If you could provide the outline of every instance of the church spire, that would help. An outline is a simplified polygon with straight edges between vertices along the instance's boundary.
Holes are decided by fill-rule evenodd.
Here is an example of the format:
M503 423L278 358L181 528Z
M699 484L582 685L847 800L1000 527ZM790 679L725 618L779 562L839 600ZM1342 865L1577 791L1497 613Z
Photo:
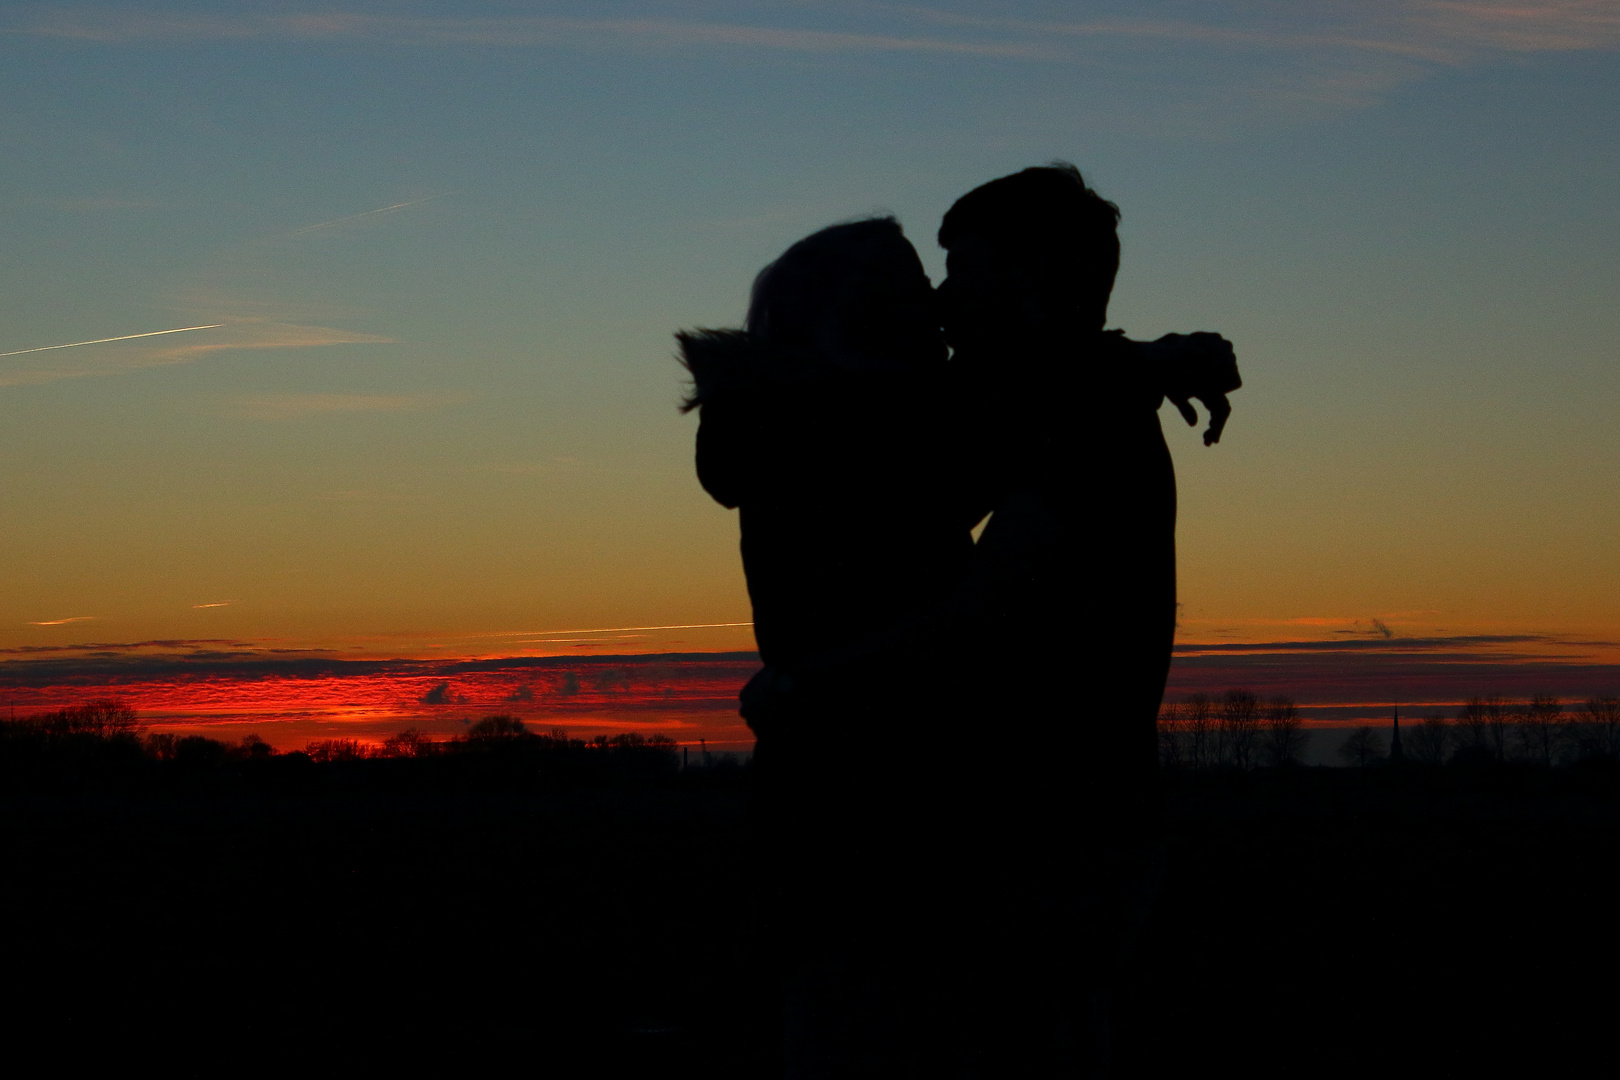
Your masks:
M1401 763L1403 755L1401 744L1399 721L1398 706L1393 708L1392 733L1389 757L1390 763Z

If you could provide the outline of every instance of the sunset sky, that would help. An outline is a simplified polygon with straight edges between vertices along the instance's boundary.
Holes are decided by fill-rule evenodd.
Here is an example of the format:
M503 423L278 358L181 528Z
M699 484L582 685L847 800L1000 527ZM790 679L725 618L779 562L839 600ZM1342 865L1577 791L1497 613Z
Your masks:
M897 214L937 283L944 267L932 233L953 199L984 180L1058 157L1122 207L1124 258L1110 318L1134 336L1217 329L1236 344L1246 383L1218 448L1165 414L1181 488L1182 643L1353 642L1500 663L1610 664L1620 653L1620 302L1620 2L733 3L317 3L6 4L0 20L0 524L0 660L205 653L420 659L751 649L734 519L696 484L672 331L740 322L753 273L804 233L873 211ZM49 347L202 325L208 329L53 349Z

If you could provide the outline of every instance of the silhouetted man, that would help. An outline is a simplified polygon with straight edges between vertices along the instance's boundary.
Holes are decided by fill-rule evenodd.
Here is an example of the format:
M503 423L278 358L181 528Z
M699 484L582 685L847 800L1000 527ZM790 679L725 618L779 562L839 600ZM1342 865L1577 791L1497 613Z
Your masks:
M996 994L975 994L989 1013L987 1055L1007 1069L1102 1068L1106 1057L1106 992L1134 925L1144 916L1156 881L1160 835L1155 722L1169 667L1176 612L1174 471L1156 413L1166 395L1193 421L1189 398L1201 398L1211 410L1207 443L1217 440L1229 410L1223 394L1239 385L1229 345L1214 335L1168 340L1162 358L1102 329L1119 260L1118 209L1095 194L1071 165L1023 170L975 189L952 206L939 231L949 273L939 290L947 335L979 425L981 451L999 498L976 549L973 572L935 632L953 671L969 671L966 719L1005 748L1006 760L962 807L958 830L980 871L962 898L968 928L968 982L998 985Z

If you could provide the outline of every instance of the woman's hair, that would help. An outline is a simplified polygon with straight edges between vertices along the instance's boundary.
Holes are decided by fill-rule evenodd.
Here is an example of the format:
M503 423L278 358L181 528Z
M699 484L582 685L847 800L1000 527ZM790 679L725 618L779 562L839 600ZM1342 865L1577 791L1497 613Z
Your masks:
M843 323L849 301L873 279L873 267L892 262L897 249L913 252L895 218L879 217L830 226L795 243L756 276L745 325L751 337L763 347L782 356L841 353L850 343L850 328Z
M919 349L914 339L925 322L935 327L926 276L916 252L893 217L877 217L827 227L795 243L755 277L744 331L699 330L679 332L683 363L692 373L695 386L682 405L689 411L744 374L794 378L912 363Z

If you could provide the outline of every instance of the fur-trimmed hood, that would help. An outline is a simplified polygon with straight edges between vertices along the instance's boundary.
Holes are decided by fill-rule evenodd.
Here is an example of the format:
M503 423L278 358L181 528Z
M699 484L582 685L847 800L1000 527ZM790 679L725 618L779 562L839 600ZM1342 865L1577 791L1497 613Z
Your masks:
M682 412L696 409L720 396L726 396L756 380L757 348L745 330L700 329L680 332L676 335L680 347L679 360L691 376L692 385L682 404Z
M692 377L692 386L682 405L682 411L691 411L717 399L743 397L787 391L820 400L826 393L816 385L856 374L836 362L811 352L789 353L763 346L753 334L741 329L700 329L678 332L679 360Z
M796 363L763 347L753 335L738 329L700 329L677 333L680 361L691 375L692 385L682 405L683 411L701 410L697 442L697 472L704 487L721 504L734 508L782 472L783 435L801 428L801 416L825 398L825 392L811 385L817 375L829 375L830 370L803 357Z

